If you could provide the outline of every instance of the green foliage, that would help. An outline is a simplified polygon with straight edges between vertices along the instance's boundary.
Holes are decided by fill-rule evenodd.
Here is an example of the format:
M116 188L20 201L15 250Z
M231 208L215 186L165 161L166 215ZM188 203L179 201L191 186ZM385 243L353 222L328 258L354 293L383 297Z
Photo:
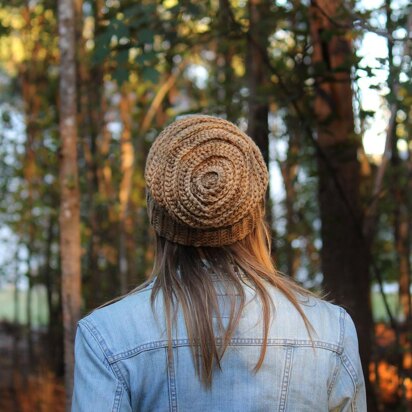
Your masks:
M152 67L147 66L143 68L143 79L147 81L149 81L153 83L157 83L159 79L159 72L155 69Z

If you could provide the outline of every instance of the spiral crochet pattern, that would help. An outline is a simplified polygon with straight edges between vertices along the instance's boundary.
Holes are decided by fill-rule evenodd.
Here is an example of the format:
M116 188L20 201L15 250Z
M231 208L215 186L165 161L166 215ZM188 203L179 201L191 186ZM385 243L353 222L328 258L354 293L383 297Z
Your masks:
M220 246L230 244L242 239L253 230L256 222L264 213L263 203L269 179L268 170L259 149L252 139L230 122L219 118L203 115L192 115L176 121L163 130L151 146L145 165L146 197L150 222L159 235L179 244L198 246Z

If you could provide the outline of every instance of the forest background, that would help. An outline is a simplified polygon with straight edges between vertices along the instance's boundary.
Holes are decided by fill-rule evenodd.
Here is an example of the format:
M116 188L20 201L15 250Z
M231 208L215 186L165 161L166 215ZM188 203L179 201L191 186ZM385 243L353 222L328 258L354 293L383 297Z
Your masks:
M279 270L311 289L329 291L329 298L346 307L355 321L367 385L369 411L412 411L412 314L411 291L412 194L412 9L406 0L291 0L122 1L118 0L0 0L0 411L57 411L69 406L72 383L74 334L77 320L93 308L141 283L151 271L153 258L152 233L146 214L143 172L147 151L160 130L179 116L194 113L216 114L234 122L253 138L262 152L271 174L267 214L272 230L274 259Z

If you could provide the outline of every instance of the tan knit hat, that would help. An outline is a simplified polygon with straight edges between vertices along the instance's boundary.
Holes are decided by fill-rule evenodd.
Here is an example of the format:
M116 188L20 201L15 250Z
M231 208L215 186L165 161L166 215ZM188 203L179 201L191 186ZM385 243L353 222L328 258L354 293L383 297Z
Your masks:
M203 115L193 115L177 120L162 131L152 145L147 158L145 167L146 197L150 222L159 235L179 244L198 246L220 246L230 244L242 239L253 230L256 222L264 213L264 199L268 184L269 177L267 168L259 149L252 139L230 122L219 118Z

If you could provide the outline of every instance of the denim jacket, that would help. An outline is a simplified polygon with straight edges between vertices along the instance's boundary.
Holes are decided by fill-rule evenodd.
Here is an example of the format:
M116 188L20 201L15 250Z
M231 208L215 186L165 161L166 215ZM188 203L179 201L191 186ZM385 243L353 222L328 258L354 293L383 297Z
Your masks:
M250 287L245 286L247 304L243 312L239 325L221 362L222 369L214 372L211 390L205 389L196 376L182 313L178 311L177 324L173 334L173 361L168 356L162 297L156 300L155 317L149 304L153 282L143 289L116 302L96 310L78 322L75 344L75 367L72 412L186 411L207 412L277 411L308 412L331 411L366 411L365 385L358 350L357 333L352 319L343 308L316 298L301 299L301 306L316 332L313 346L301 316L287 298L275 288L269 287L275 306L275 311L269 333L268 345L264 363L256 374L252 371L259 357L262 341L261 308ZM223 321L229 311L224 294L219 292ZM215 280L216 287L220 288L220 281Z

